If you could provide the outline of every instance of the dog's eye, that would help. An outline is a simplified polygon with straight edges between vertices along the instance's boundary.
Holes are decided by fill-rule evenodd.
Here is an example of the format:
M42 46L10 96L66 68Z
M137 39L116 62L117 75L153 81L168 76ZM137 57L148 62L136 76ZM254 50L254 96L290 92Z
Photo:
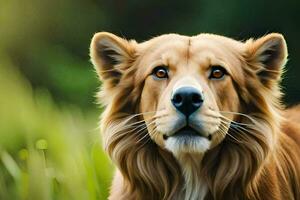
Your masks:
M223 67L219 66L213 66L211 70L211 72L209 76L210 79L220 79L224 77L225 74L226 76L227 72Z
M157 66L159 67L155 67L153 70L152 75L153 75L157 78L161 79L168 78L168 69L167 71L166 67L162 66Z

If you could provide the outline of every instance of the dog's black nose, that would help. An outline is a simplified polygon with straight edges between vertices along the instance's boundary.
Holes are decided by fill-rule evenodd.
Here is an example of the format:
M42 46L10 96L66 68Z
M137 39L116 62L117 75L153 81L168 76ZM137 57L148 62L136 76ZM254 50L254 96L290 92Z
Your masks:
M199 108L200 108L203 103L203 97L201 93L196 88L192 87L182 87L178 89L177 89L173 95L171 100L176 109L182 113L187 117L197 110Z

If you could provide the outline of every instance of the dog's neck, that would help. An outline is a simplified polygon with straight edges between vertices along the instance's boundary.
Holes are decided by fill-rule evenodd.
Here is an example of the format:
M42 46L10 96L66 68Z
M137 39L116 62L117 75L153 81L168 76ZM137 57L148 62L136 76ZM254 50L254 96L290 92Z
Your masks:
M203 200L207 192L207 185L204 181L202 176L201 175L201 163L203 156L203 154L197 154L183 153L185 154L180 154L175 156L177 159L179 164L180 164L185 182L184 195L183 195L185 200L192 199L196 199Z

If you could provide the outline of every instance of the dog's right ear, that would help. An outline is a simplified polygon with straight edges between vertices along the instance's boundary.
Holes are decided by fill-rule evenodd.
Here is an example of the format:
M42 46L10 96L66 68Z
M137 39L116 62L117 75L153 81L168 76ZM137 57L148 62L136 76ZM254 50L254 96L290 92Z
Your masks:
M101 81L111 86L112 87L116 86L119 82L121 77L124 70L130 66L134 59L135 50L136 42L134 41L128 41L108 32L100 32L96 33L92 39L90 47L90 54L91 60L94 66Z

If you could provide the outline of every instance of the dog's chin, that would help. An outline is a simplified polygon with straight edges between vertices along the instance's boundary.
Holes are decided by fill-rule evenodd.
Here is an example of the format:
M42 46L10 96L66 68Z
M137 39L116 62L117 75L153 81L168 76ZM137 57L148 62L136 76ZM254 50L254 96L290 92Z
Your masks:
M191 128L185 127L174 134L170 136L166 137L164 137L165 141L165 148L171 152L175 155L178 155L184 153L197 153L202 154L204 153L210 148L211 142L209 138L203 136L193 129Z

